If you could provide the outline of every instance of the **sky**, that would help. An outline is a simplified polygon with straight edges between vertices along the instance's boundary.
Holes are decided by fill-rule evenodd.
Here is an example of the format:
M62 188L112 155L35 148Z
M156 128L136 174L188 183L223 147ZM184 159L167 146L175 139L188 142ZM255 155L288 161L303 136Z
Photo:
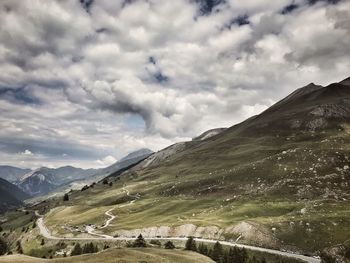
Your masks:
M318 0L148 0L0 0L0 164L32 168L44 166L53 167L72 165L79 167L104 167L111 164L128 153L145 147L156 151L176 142L188 140L211 128L228 127L261 112L296 89L313 82L324 85L350 77L350 1Z

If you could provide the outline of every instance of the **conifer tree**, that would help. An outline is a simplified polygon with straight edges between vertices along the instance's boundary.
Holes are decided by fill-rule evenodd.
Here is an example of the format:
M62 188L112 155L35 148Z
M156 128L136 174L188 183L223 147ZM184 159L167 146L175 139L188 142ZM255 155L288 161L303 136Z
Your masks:
M186 242L185 246L185 250L197 251L196 243L193 237L191 235Z
M213 249L212 255L211 257L214 261L219 262L220 262L221 259L223 254L223 249L221 244L218 241L214 244Z
M146 247L147 245L147 244L142 235L141 233L133 243L133 247Z
M71 252L71 256L80 255L82 254L82 249L79 243L76 243L72 251Z

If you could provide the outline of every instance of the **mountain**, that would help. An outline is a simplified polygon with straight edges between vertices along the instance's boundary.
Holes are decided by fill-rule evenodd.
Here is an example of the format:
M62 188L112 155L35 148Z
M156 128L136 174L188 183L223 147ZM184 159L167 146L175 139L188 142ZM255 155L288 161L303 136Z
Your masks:
M32 170L28 169L24 169L10 166L3 165L5 166L0 166L0 178L4 179L10 182L15 182L19 180L22 176L30 172Z
M5 180L0 178L0 213L4 212L8 209L20 206L21 205L23 200L29 197L29 196L17 187L9 182Z
M106 233L101 227L99 233L114 236L137 236L140 232L144 237L165 236L193 236L235 241L241 243L311 254L315 255L324 249L340 244L346 244L350 238L350 159L350 88L348 79L325 87L310 84L296 91L260 114L208 138L174 144L119 172L112 185L100 183L83 191L73 191L70 195L69 205L57 199L52 202L51 207L58 207L50 212L49 228L58 229L57 222L62 226L69 225L81 229L84 224L101 224L100 218L110 207L114 207L118 214L118 223L109 225ZM59 228L62 234L69 236L73 233ZM78 218L77 213L84 215L84 219Z
M120 160L108 167L99 169L84 169L68 166L57 168L51 168L43 167L30 172L23 176L18 183L18 186L27 193L33 196L41 196L48 195L54 196L63 192L65 192L71 189L80 189L85 185L89 185L102 179L109 175L136 163L144 159L154 152L148 149L140 149L140 150L130 153Z
M58 188L71 182L89 178L98 171L94 169L89 169L85 170L80 168L76 168L71 166L64 166L66 167L55 168L57 169L52 168L42 167L26 174L19 179L18 185L22 190L29 194L33 196L37 196L46 194Z
M304 131L321 131L329 129L344 129L343 124L348 122L350 119L349 79L323 87L312 83L302 88L297 90L287 97L274 105L261 114L242 123L230 129L242 134L247 132L251 135L257 133L261 134L284 133L288 133Z

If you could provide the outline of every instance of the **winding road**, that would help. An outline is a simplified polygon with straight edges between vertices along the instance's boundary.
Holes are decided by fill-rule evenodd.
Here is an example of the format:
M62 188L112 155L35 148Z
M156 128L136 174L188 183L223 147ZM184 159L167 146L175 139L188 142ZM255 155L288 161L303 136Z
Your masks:
M69 240L74 241L78 240L85 241L93 240L98 241L132 241L136 238L122 237L113 237L108 235L100 234L95 232L95 228L91 226L86 226L87 233L88 233L97 237L59 237L53 236L49 230L46 226L44 222L44 216L39 214L37 211L35 212L38 217L37 223L41 235L48 239L57 240ZM231 247L235 246L240 248L244 248L256 251L264 252L303 260L310 263L319 263L322 261L320 259L306 256L298 254L276 250L258 247L240 244L234 242L224 241L219 240L219 242L223 245ZM187 241L187 237L153 237L151 238L143 238L146 240L160 240L183 241ZM111 222L117 217L110 212L116 208L112 208L105 212L105 213L109 218L103 226L98 229L107 228ZM201 238L194 238L195 242L212 243L216 243L218 240L216 240ZM133 204L140 196L136 195L135 199L124 205L118 207L122 207ZM123 188L123 189L129 197L131 195L127 189Z

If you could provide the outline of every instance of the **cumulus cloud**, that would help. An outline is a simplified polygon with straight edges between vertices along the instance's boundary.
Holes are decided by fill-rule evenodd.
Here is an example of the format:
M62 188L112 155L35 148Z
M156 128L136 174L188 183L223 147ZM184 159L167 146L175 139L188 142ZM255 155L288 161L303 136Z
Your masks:
M75 164L85 167L107 165L106 156L119 158L131 151L146 147L157 150L177 141L189 139L210 128L232 125L262 111L295 89L310 82L325 84L348 77L350 64L349 33L350 2L346 1L285 0L279 1L254 0L238 1L181 0L177 1L146 0L124 1L107 0L95 1L55 1L29 0L17 1L5 0L0 3L0 108L0 157L8 164L15 164L22 160L16 153L30 149L36 154L25 160L25 165L36 166L40 163L48 165Z

